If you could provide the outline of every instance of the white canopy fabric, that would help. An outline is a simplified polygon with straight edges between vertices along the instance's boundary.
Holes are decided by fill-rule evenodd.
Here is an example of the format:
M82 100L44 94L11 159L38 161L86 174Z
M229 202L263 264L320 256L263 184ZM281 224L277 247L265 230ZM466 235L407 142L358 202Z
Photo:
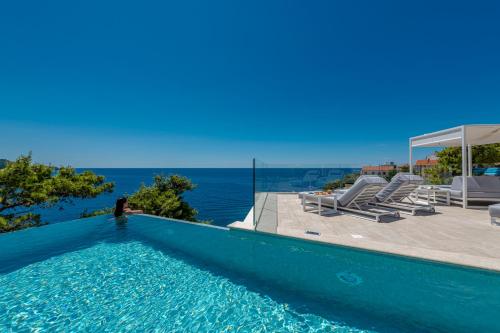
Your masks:
M498 125L465 125L418 136L410 138L410 143L411 147L453 147L462 146L462 139L465 138L465 144L478 145L496 143L500 142L500 124Z
M462 147L463 202L463 207L467 209L467 175L472 176L472 146L495 143L500 143L500 124L488 124L486 125L464 125L414 137L409 139L409 157L410 173L413 169L412 154L413 148L422 147Z

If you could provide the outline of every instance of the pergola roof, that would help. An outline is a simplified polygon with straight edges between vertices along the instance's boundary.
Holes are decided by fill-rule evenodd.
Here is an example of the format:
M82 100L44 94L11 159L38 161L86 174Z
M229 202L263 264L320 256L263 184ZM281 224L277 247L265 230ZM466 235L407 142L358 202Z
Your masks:
M490 125L465 125L439 131L418 136L410 138L410 147L451 147L462 146L462 136L465 136L465 145L478 145L496 143L500 143L500 124L492 124Z
M467 209L468 203L468 176L472 176L472 145L478 145L496 143L500 143L500 124L491 124L487 125L465 125L435 132L414 137L409 139L409 152L410 172L413 172L412 155L412 149L416 147L462 147L462 193L463 207Z

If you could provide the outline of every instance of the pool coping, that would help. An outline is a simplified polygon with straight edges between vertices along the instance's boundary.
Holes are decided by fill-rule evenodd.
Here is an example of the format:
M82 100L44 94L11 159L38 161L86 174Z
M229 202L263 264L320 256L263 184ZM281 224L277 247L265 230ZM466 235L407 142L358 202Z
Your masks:
M188 224L195 226L205 227L218 229L225 230L230 230L230 228L228 227L219 226L210 224L203 223L177 219L173 218L170 218L159 216L148 214L133 214L136 215L141 216L145 216L153 218L165 220L173 222L177 222L181 223Z
M379 249L375 249L368 246L354 246L350 244L335 243L309 238L303 238L290 235L281 234L263 231L237 227L232 224L227 227L218 226L187 221L146 214L137 214L159 219L193 225L194 226L212 228L227 231L234 231L243 232L251 234L260 234L268 236L306 242L307 243L318 244L323 246L336 247L368 253L391 256L401 258L408 260L414 260L455 267L476 270L491 273L500 273L500 269L486 265L476 264L478 265L467 265L460 262L442 260L429 256L420 256L390 251L384 251ZM459 254L462 256L464 255L474 257L466 254Z
M449 258L446 260L440 258L436 258L436 254L432 254L422 255L421 252L445 252L440 251L417 248L421 255L413 255L410 253L404 253L388 250L383 250L365 245L361 244L357 246L340 242L339 241L333 242L315 239L312 239L313 235L309 235L310 238L306 238L306 234L301 237L279 233L269 232L239 227L233 223L226 227L165 217L148 214L134 214L138 216L144 216L170 222L186 224L198 227L210 228L225 231L235 231L253 234L260 234L268 236L289 239L327 246L338 247L363 252L393 256L408 259L445 265L462 268L478 270L494 273L500 273L500 269L491 265L479 262L477 259L484 260L483 258L465 254L453 253L447 253L453 256L470 257L468 264ZM35 227L0 234L0 237L19 232L35 229ZM62 223L83 220L87 220L85 218L59 222ZM55 224L47 224L36 228L46 227ZM411 249L413 247L406 247Z
M500 273L500 269L492 265L478 264L470 263L472 264L465 264L462 262L456 261L452 259L448 261L431 255L414 255L407 253L403 253L387 250L382 250L368 246L362 246L364 245L357 246L340 242L332 242L309 238L300 237L279 233L275 233L235 226L234 223L228 227L231 230L249 233L259 234L276 237L290 239L329 246L349 249L364 252L398 257L410 260L415 260L461 268L484 271L491 273ZM471 262L473 258L485 260L484 258L463 254L455 254L455 255L471 257ZM422 250L433 252L439 252L436 251L418 248L418 251L422 252Z

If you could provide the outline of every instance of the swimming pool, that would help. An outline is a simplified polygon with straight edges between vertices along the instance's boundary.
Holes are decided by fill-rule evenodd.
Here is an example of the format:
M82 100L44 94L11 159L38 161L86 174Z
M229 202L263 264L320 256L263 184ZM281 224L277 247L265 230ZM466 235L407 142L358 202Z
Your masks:
M497 319L500 308L500 274L487 271L469 269L293 239L180 222L142 215L130 217L126 223L117 223L101 216L0 235L0 331L189 331L253 332L257 331L334 332L441 332L500 331Z

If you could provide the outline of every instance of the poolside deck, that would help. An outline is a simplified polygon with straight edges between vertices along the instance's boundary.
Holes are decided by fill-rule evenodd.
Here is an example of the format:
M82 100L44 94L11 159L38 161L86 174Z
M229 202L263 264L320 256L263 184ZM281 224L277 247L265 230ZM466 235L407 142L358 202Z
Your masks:
M437 214L422 216L401 215L401 219L386 223L378 223L346 215L321 216L312 212L303 212L301 202L296 194L283 194L269 193L264 208L262 218L256 231L370 250L480 268L500 271L500 226L491 226L489 215L486 210L463 209L457 206L436 206ZM232 223L229 228L253 230L251 211L245 221ZM319 235L310 234L305 231L319 232Z

